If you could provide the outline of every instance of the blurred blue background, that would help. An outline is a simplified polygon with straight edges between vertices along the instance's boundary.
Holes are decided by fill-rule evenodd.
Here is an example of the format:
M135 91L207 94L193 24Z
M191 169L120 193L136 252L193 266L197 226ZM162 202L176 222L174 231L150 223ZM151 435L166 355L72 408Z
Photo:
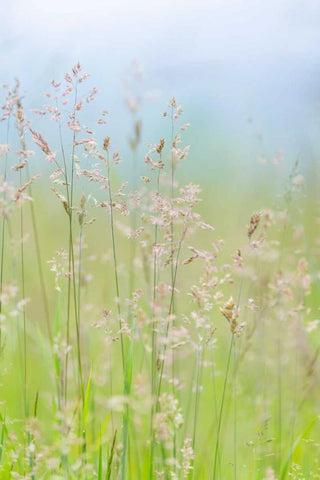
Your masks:
M25 102L28 108L37 108L45 101L41 95L47 89L51 78L59 79L78 59L101 91L91 117L104 108L111 110L108 131L117 146L126 152L126 138L130 132L132 120L126 112L122 82L129 74L131 61L138 61L143 67L143 82L137 87L143 97L157 90L157 96L152 102L146 101L143 107L143 142L155 142L170 131L160 115L172 95L184 108L184 120L192 125L186 136L186 142L192 144L191 158L186 167L196 177L210 179L226 168L229 173L236 170L239 181L249 179L249 171L256 175L258 159L262 156L272 161L277 152L282 152L284 165L292 165L298 154L306 169L317 175L320 117L320 2L311 0L258 1L254 0L187 0L152 2L146 0L130 1L76 0L13 0L1 4L0 78L2 83L11 81L14 76L19 77L23 89L27 94Z

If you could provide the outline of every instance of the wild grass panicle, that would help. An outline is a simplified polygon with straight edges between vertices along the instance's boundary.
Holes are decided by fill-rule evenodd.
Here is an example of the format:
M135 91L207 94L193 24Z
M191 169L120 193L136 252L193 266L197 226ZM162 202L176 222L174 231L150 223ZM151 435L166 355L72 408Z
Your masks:
M211 187L195 178L180 182L188 176L187 157L196 162L196 153L190 150L185 110L174 97L169 100L154 138L146 144L143 113L144 94L141 67L134 63L133 72L124 83L125 101L131 120L131 132L124 138L129 148L120 150L108 124L113 113L103 106L89 127L90 105L99 102L98 90L79 62L59 80L51 80L43 105L26 113L18 80L2 89L0 128L0 209L1 225L0 284L0 478L106 480L149 479L270 479L319 478L319 417L317 396L320 376L318 364L319 340L317 213L307 194L308 182L298 159L285 179L283 192L252 197L248 186L246 207L240 191L233 197L217 188L219 179L213 178ZM259 166L277 169L284 160L283 154ZM227 226L228 212L238 212Z

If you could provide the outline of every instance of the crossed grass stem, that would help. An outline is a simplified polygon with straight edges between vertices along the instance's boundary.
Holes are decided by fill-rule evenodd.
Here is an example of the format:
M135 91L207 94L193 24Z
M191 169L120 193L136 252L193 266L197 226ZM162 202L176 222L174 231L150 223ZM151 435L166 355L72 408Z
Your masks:
M173 284L171 289L171 293L166 325L165 330L164 345L162 353L162 357L159 370L160 370L156 398L156 412L158 413L160 410L160 399L162 383L164 371L165 360L167 349L167 343L169 334L170 324L170 319L173 311L174 299L174 294L176 285L179 260L183 242L185 238L188 228L188 224L186 220L184 223L183 229L178 245L175 263L174 271ZM168 468L166 462L166 453L165 448L162 441L161 444L161 451L164 465L166 473L166 478L169 478ZM173 448L174 458L176 458L176 432L174 426L174 431ZM172 262L174 261L173 256L170 261Z
M181 251L183 242L187 233L188 227L187 221L185 220L182 233L178 243L177 252L175 262L173 258L170 260L175 263L174 271L173 284L171 288L171 292L168 312L167 317L167 321L165 329L164 345L163 349L161 362L160 366L160 370L159 379L157 390L157 402L158 408L160 407L159 402L161 391L164 370L165 358L167 350L167 344L170 326L170 321L173 310L175 290L177 278L178 268Z
M69 229L68 264L68 269L67 306L66 346L70 344L71 303L71 292L73 289L73 298L76 328L77 350L77 358L79 382L79 394L83 404L84 402L84 388L82 371L81 352L81 343L79 317L77 294L77 290L75 270L74 245L73 234L73 208L74 186L75 156L75 148L76 132L73 130L72 140L71 163L71 174L70 185L69 183L69 179L66 156L62 134L61 120L59 116L58 128L60 145L64 169L64 174L68 209L67 209ZM69 354L66 350L65 358L64 387L63 396L65 406L67 402L68 390L68 370ZM76 81L74 102L74 106L77 104L78 84ZM74 115L76 111L74 107Z
M121 314L120 289L119 285L118 270L117 255L115 237L114 214L113 202L110 176L111 176L110 168L109 147L109 138L105 147L106 153L107 182L109 198L110 214L110 223L114 269L114 273L116 292L116 298L120 337L123 377L124 385L123 383L124 395L129 396L131 388L132 362L132 350L130 345L128 360L126 362L123 329ZM128 402L126 402L125 409L123 416L123 449L121 467L121 476L122 480L125 480L126 476L128 442L128 432L130 417L130 412Z
M151 435L151 439L149 476L150 480L153 478L154 435L153 424L154 414L160 412L160 403L161 387L164 370L165 359L170 325L170 318L174 312L174 301L179 261L182 245L186 235L188 227L187 221L184 222L182 233L178 243L176 258L174 263L174 245L173 240L174 230L173 219L170 223L171 239L171 293L164 339L164 346L160 363L158 385L156 385L157 357L157 338L155 326L153 325L155 316L153 309L152 334L152 395L156 395L155 405L152 406L150 423ZM155 248L154 255L153 270L154 274L153 283L153 303L155 306L158 277L157 268L157 256ZM171 153L171 202L173 201L174 195L174 176L173 153ZM160 168L157 175L157 195L160 195ZM176 458L176 433L174 428L173 456ZM154 244L157 245L158 237L158 227L156 223L154 234ZM163 459L165 463L166 455L164 446L162 442L161 447ZM172 108L172 148L173 146L173 106ZM174 379L174 367L172 367L172 374ZM159 155L161 164L161 149ZM173 358L172 364L175 363ZM174 381L172 383L174 389ZM185 218L188 218L187 213Z
M214 460L213 469L213 475L212 479L216 480L216 472L219 467L219 478L221 478L221 465L219 452L220 448L220 439L221 429L226 393L231 361L233 356L233 474L234 480L237 480L237 369L238 371L236 342L237 338L236 330L231 330L231 340L228 354L221 401L219 412ZM240 283L237 301L235 308L235 318L237 318L239 311L241 298L243 287L243 277L242 275Z

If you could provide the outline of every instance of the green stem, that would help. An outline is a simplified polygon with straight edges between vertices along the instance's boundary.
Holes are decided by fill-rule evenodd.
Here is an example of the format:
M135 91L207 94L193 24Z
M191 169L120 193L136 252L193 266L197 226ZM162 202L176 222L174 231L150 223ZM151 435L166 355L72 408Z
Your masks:
M170 316L172 315L174 304L174 293L176 284L178 267L181 250L183 241L186 235L188 227L186 220L185 222L182 234L179 241L177 253L175 266L173 283L171 291L171 295L168 312L168 318L166 326L165 339L166 341L168 338L170 322ZM157 400L160 396L163 374L164 370L165 356L167 348L167 342L165 341L163 352L163 357L161 361L160 372L157 393Z
M5 213L2 220L1 243L1 255L0 278L0 316L2 313L2 297L3 289L4 267L5 245L6 218ZM5 183L7 179L8 155L6 151L5 155L4 178ZM11 114L10 114L7 121L6 143L8 144L9 140L10 124L10 120ZM2 330L0 324L0 356L2 351Z
M26 317L25 306L23 306L22 314L23 324L23 345L24 367L24 402L25 416L28 417L27 394L27 348L26 325ZM23 208L21 204L20 215L20 245L21 267L21 299L24 300L25 298L25 276L24 253L24 227ZM20 180L20 188L22 185L22 173L20 168L19 172Z
M150 458L149 479L152 480L153 474L154 446L154 432L153 425L155 409L154 400L156 393L157 359L157 331L155 323L156 322L155 307L157 289L158 279L158 263L157 254L158 232L158 226L156 222L154 230L154 248L153 271L153 297L152 320L151 326L152 330L152 359L151 376L152 404L150 424L150 438L151 442L150 453ZM160 168L157 175L157 197L160 193ZM160 155L160 161L161 159L161 153Z
M194 409L193 435L192 440L192 447L194 454L196 450L196 441L198 422L199 405L200 397L200 393L202 374L202 369L204 349L204 344L202 344L197 352L197 368L196 389L196 393ZM193 467L189 475L192 480L194 473ZM192 464L193 466L193 461Z
M34 234L34 238L35 244L37 261L41 292L42 292L42 296L45 313L46 320L48 333L50 342L52 343L52 333L50 324L50 320L48 298L45 283L42 265L42 261L41 254L39 237L35 213L34 202L29 202L31 214L32 226ZM27 176L27 180L31 179L30 178L29 167L28 162L26 166ZM29 188L30 196L33 198L32 188L30 184Z
M223 412L225 401L226 390L229 372L231 360L231 356L232 350L234 343L234 334L232 334L229 350L226 369L224 380L224 384L223 389L221 402L218 421L217 435L215 451L214 459L213 474L212 480L216 480L216 475L217 463L220 445L220 435L222 422Z

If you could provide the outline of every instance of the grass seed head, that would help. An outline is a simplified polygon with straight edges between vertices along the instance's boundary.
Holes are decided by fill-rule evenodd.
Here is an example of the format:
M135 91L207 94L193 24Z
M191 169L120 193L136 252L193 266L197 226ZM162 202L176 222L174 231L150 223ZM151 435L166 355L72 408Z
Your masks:
M248 229L248 237L250 240L252 236L256 230L258 226L260 221L261 215L260 213L253 213L250 219L250 223Z

